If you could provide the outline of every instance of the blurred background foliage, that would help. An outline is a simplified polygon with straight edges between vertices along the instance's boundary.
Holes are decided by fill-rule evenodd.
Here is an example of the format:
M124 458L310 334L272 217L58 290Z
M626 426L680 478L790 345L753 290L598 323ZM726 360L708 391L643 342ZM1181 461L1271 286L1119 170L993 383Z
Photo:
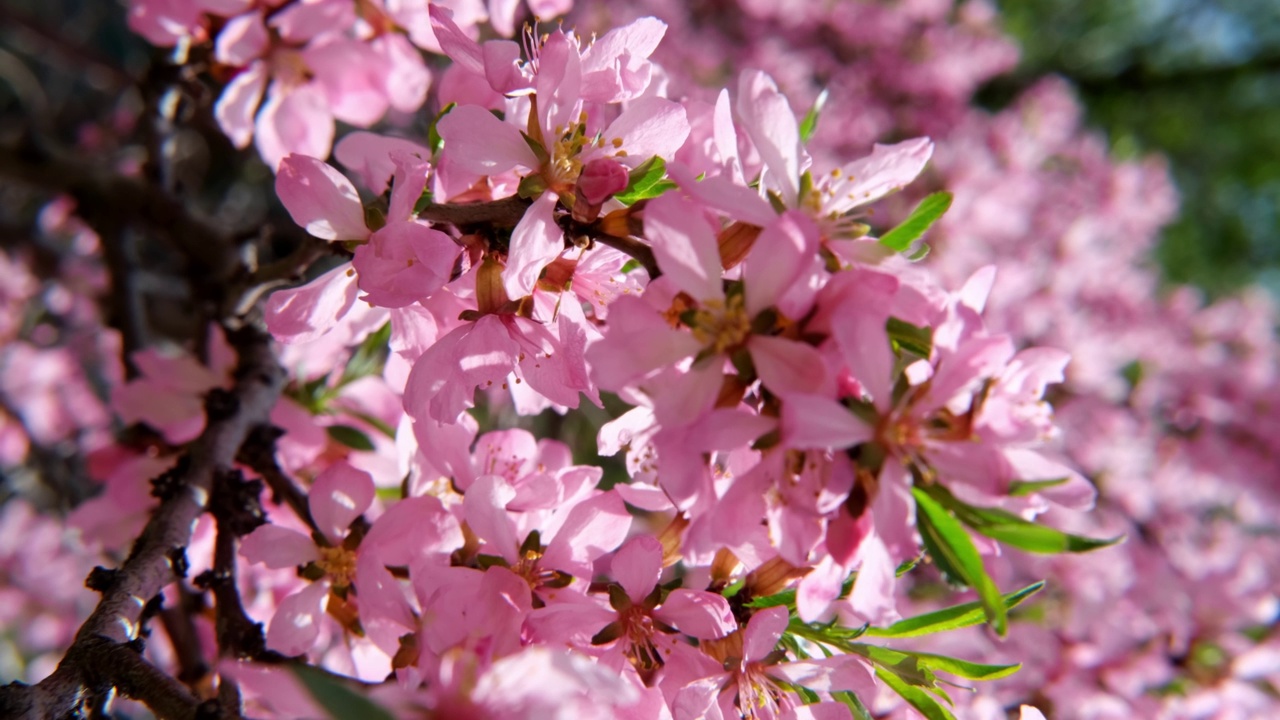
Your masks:
M998 0L1006 30L1020 41L1023 53L1018 71L991 82L980 95L982 102L999 109L1036 78L1052 72L1071 79L1087 109L1090 123L1107 133L1113 153L1120 157L1157 152L1166 153L1182 199L1181 216L1166 230L1157 256L1169 282L1196 284L1216 296L1251 282L1261 282L1280 298L1280 3L1275 0Z

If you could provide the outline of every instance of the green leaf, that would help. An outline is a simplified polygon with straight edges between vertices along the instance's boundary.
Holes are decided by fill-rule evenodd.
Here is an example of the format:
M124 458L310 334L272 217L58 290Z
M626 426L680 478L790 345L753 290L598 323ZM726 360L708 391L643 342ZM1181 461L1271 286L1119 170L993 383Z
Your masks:
M1066 483L1070 478L1064 477L1046 480L1030 481L1015 480L1010 483L1008 493L1011 496L1017 497L1030 495L1049 488Z
M338 389L354 381L367 376L381 373L389 352L389 342L391 334L391 325L388 321L377 330L366 337L352 354L345 367L337 385Z
M879 243L897 252L903 252L927 231L933 223L943 216L950 206L953 198L952 193L941 191L926 196L905 220L895 228L887 232L879 238Z
M813 105L806 114L799 126L799 134L801 142L807 144L812 137L816 129L819 118L829 97L829 91L825 88L815 100Z
M393 715L384 708L339 681L333 676L312 666L299 664L288 666L319 706L324 709L332 720L394 720Z
M853 692L847 691L831 692L832 698L848 707L854 719L855 720L873 720L869 711L857 696Z
M871 627L867 631L867 636L886 637L912 637L957 629L974 625L984 621L984 612L981 603L974 601L904 619L884 628ZM1017 591L1003 596L1003 603L1006 609L1010 609L1018 605L1045 586L1042 580Z
M850 643L845 651L857 654L873 662L877 667L888 671L907 684L933 689L937 687L937 681L931 669L912 654L894 649L861 643Z
M427 134L428 146L433 153L438 152L443 146L444 142L438 131L437 127L440 120L452 110L458 104L450 101L432 121L428 128Z
M931 355L933 330L926 326L917 326L906 322L895 317L890 317L886 323L886 330L895 351L905 351L922 358L928 359Z
M928 550L940 569L977 592L988 621L999 636L1003 637L1007 631L1007 614L1001 595L985 569L981 558L966 531L952 514L921 488L915 487L912 491L917 503L919 528Z
M941 655L913 652L909 654L917 658L920 662L935 671L944 672L967 679L988 681L1006 677L1016 672L1021 668L1021 664L1003 665L981 664Z
M338 424L327 426L326 431L330 438L339 443L356 450L367 451L373 451L375 447L371 439L362 431L352 426Z
M917 686L909 684L892 672L881 668L876 668L877 677L905 700L928 720L956 720L955 716L946 708L940 704L933 695Z
M665 161L660 157L654 156L630 171L628 187L613 197L623 204L629 206L641 200L654 198L675 187L675 183L665 178L666 172Z
M962 522L982 534L1003 543L1030 552L1049 554L1065 552L1084 552L1116 544L1124 539L1124 535L1108 539L1095 539L1070 534L1026 520L1016 514L997 508L982 508L968 505L957 499L945 488L935 485L930 488L928 493Z

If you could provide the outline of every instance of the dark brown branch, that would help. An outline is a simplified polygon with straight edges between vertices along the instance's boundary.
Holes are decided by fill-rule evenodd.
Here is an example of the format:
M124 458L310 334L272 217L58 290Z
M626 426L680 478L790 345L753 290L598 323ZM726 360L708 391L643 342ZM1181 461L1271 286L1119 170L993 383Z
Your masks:
M206 286L215 286L231 277L240 265L231 235L211 222L190 213L184 203L144 181L88 167L83 163L46 152L28 142L20 147L7 146L0 148L0 175L57 192L64 192L76 199L79 213L95 228L112 217L145 223L150 229L172 241L190 260L201 268L201 276Z
M531 202L517 196L489 202L450 204L429 204L418 214L419 218L438 223L448 223L460 227L483 225L494 227L514 228L523 217Z
M279 466L276 457L275 440L284 433L280 429L268 424L263 424L253 429L240 454L238 460L260 475L272 491L274 502L287 504L300 519L317 535L323 535L311 515L307 495Z
M25 708L19 718L63 717L72 713L104 684L120 686L130 680L122 666L99 663L103 643L121 647L138 637L143 608L163 587L175 579L174 556L188 545L193 525L206 508L216 473L228 471L251 428L265 423L283 387L284 372L274 358L266 335L245 329L230 336L239 353L235 387L207 405L209 420L205 431L190 447L187 461L175 469L169 492L154 512L123 566L111 575L98 606L78 631L70 650L53 674L35 686L10 686L0 691L0 707Z

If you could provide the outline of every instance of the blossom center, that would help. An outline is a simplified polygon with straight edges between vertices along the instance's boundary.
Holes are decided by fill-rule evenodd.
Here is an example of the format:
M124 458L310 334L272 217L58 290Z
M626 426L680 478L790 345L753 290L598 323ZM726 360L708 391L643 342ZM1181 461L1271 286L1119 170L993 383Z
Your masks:
M727 301L712 300L704 301L695 313L690 324L694 337L701 343L717 353L723 353L742 344L750 334L751 326L744 305L744 301L742 295L730 295Z
M336 588L344 588L350 586L353 582L356 570L356 553L343 547L318 547L320 558L316 563L332 580L333 584Z

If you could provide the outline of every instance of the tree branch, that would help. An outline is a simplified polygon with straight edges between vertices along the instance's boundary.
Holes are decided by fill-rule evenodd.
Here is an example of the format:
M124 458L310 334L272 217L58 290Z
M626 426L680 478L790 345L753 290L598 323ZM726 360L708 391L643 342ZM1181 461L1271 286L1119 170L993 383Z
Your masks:
M103 594L98 605L79 630L68 653L53 674L34 686L12 685L0 690L0 709L11 710L7 716L25 719L68 716L82 706L102 685L115 686L123 692L146 694L125 665L101 662L106 645L120 647L138 638L144 605L175 577L175 557L186 550L194 523L204 511L216 473L228 471L251 428L266 422L283 386L285 375L272 354L268 338L257 330L245 329L230 335L239 353L235 387L230 391L213 391L206 404L208 422L204 433L191 445L186 462L181 462L164 484L165 494L121 569L105 575L107 581L98 583ZM181 709L165 700L160 707L151 706L163 717L187 717L185 704ZM139 682L153 678L138 674ZM178 712L167 716L162 710ZM158 699L140 696L143 701Z

